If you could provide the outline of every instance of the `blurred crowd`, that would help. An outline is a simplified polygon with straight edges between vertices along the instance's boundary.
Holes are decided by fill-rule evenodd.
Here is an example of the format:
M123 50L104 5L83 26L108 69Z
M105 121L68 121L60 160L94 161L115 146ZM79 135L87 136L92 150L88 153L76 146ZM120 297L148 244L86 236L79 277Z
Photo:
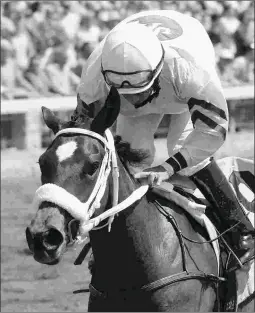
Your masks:
M217 69L224 85L237 85L254 83L254 1L42 1L1 1L1 99L13 99L44 96L75 95L77 86L79 82L82 68L93 49L116 24L129 15L143 10L160 9L170 9L179 11L197 18L205 27L214 45L217 59Z

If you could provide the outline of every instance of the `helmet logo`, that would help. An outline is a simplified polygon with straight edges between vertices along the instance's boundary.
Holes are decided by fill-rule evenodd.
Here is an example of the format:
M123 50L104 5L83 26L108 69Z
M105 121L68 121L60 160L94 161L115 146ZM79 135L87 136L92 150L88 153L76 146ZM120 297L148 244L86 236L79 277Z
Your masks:
M170 18L165 16L152 15L148 15L146 16L142 16L134 19L128 22L128 23L132 23L136 22L144 25L151 29L156 35L160 41L162 41L171 40L181 36L183 34L183 30L181 26L174 20Z

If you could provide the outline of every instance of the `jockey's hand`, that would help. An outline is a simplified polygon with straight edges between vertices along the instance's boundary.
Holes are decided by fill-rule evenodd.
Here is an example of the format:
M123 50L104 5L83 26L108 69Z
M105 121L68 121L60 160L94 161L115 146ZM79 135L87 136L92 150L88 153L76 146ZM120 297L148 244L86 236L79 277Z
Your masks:
M161 166L156 166L158 167L153 167L149 169L144 170L143 172L139 172L134 175L134 177L140 181L140 183L144 184L148 184L150 187L160 185L163 181L167 181L172 175L171 174L167 172L165 168Z

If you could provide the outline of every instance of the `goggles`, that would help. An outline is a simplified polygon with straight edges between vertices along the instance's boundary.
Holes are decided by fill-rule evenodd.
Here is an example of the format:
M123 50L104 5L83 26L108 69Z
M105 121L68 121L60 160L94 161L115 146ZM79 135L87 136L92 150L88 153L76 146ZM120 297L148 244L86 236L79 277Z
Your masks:
M146 70L130 72L126 73L109 70L103 70L102 63L101 64L101 71L104 77L106 83L110 86L112 86L118 89L121 88L132 88L130 89L136 88L140 88L144 87L150 83L157 75L160 68L164 60L164 55L165 55L163 47L162 48L162 56L158 64L154 70Z

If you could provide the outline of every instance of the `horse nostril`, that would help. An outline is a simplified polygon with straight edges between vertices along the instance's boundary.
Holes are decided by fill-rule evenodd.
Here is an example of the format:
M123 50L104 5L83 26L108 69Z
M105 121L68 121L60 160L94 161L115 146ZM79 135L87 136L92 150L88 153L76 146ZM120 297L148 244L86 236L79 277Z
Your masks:
M29 228L30 227L27 227L25 233L26 231L26 238L28 245L29 248L32 253L34 250L34 239L32 234Z
M49 229L44 236L43 243L44 247L48 250L54 250L58 248L63 242L64 240L63 235L59 231L54 228Z

